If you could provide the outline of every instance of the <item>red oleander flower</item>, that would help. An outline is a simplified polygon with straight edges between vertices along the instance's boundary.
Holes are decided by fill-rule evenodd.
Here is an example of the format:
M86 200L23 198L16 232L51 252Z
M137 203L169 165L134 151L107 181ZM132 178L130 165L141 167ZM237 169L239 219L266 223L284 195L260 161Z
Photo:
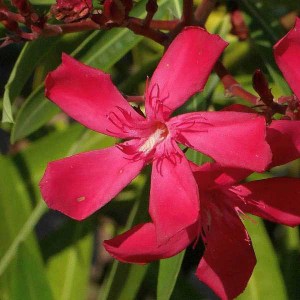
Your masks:
M159 259L172 256L180 252L190 244L197 241L200 236L205 244L205 252L199 263L196 274L199 279L204 282L222 299L232 299L239 295L245 288L254 268L256 261L250 238L243 224L239 219L239 215L249 213L282 224L293 226L300 224L300 205L298 200L300 195L299 187L300 179L290 178L274 178L239 184L240 181L249 175L249 171L240 169L222 167L215 163L202 165L201 167L192 166L199 188L200 200L200 213L196 222L187 228L179 232L163 244L159 245L157 241L157 237L154 223L147 223L138 225L123 234L104 242L105 249L114 257L123 262L143 264Z
M176 142L195 149L211 156L222 165L247 168L260 171L270 162L271 156L268 144L265 141L265 118L252 114L229 112L196 112L171 117L171 113L185 102L191 95L203 89L213 65L227 44L219 37L208 33L201 28L189 27L177 36L163 57L152 77L145 94L145 108L147 117L143 117L132 108L113 84L109 76L101 71L84 65L64 54L62 65L48 75L46 82L46 96L63 109L67 114L92 130L127 140L112 147L80 154L49 163L40 184L42 195L49 207L58 210L71 217L80 220L85 218L106 204L134 179L146 164L153 162L152 170L149 211L156 228L158 240L162 242L197 221L199 208L198 189L189 164Z

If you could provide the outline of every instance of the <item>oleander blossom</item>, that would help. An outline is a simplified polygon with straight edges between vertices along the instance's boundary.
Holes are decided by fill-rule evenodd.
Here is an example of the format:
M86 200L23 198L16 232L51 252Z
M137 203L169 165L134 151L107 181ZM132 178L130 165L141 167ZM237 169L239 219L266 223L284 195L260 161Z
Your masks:
M227 45L218 35L212 35L199 27L188 27L180 33L170 46L155 71L145 92L145 105L146 117L136 112L123 97L113 84L109 76L101 71L84 65L65 54L62 58L62 65L48 75L46 82L46 96L60 107L70 116L92 130L125 140L124 142L109 148L83 153L49 163L40 184L42 196L50 208L58 210L71 217L78 220L84 219L107 203L135 178L145 165L152 162L152 168L149 211L157 232L158 241L163 242L195 222L198 218L199 206L198 189L189 164L177 143L190 147L209 155L222 165L247 168L253 170L262 171L271 160L270 148L265 141L265 119L257 115L234 112L201 112L189 113L171 117L171 113L185 102L191 95L202 90L214 64Z
M104 241L104 247L113 257L123 262L143 264L159 259L170 257L180 252L189 245L197 242L200 236L205 244L205 251L196 271L196 276L205 283L222 299L232 299L242 293L249 280L256 262L255 254L253 250L250 238L239 216L248 213L282 224L293 226L300 224L300 213L299 192L300 179L290 178L276 178L260 180L242 184L238 183L249 175L249 171L235 168L225 168L216 163L208 163L201 166L192 166L193 172L199 187L200 201L201 205L198 220L193 224L175 235L162 245L158 245L154 223L140 224L128 231L110 240Z

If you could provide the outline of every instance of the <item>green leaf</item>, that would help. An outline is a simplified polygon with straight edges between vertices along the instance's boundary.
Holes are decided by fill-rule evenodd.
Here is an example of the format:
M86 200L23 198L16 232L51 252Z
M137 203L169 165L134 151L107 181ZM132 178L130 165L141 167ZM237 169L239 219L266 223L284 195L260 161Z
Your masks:
M35 222L45 210L45 204L39 205L31 212L32 209L29 197L21 177L18 171L15 167L11 159L0 157L0 175L1 179L0 184L0 216L1 220L5 226L0 226L0 234L1 238L0 249L0 294L9 299L52 299L52 293L46 275L44 271L44 267L35 236L32 232L33 226ZM9 263L13 260L13 264Z
M55 105L44 97L44 85L42 84L31 93L22 107L17 116L15 125L13 127L11 135L11 142L14 143L19 140L27 136L31 133L35 131L45 124L46 122L60 111L58 106Z
M12 271L11 273L13 277L11 278L12 282L11 287L11 299L17 300L30 299L38 299L49 300L54 299L48 283L45 276L45 270L43 265L41 259L33 259L36 257L35 250L25 244L20 245L16 258L12 266Z
M283 243L281 243L282 249L281 265L282 271L288 294L288 299L293 300L297 300L299 297L299 292L300 270L299 251L300 247L299 228L297 227L293 228L285 226L281 226L281 231L283 231L284 237Z
M180 0L172 0L169 5L172 10L171 9L171 13L173 13L173 17L174 17L178 19L182 18L181 17L182 11L182 1ZM172 8L173 5L173 10Z
M159 269L157 289L157 300L169 300L171 296L176 283L177 278L179 274L184 256L185 252L186 251L182 251L182 252L173 257L166 259L160 260Z
M57 2L54 0L30 0L30 3L34 5L48 5L46 6L54 4Z
M91 233L78 240L77 237L80 233L82 227L82 223L77 223L74 229L73 234L74 241L70 246L49 259L47 262L47 269L49 281L51 284L55 299L66 300L81 300L87 298L87 285L89 277L89 273L91 262L93 239L93 234Z
M281 271L280 270L278 260L270 239L265 228L264 224L261 219L251 216L252 222L248 220L244 222L251 238L257 259L257 264L246 289L243 294L238 297L239 300L250 300L255 299L259 300L268 299L278 299L282 300L287 299L286 291Z
M132 300L136 299L136 295L141 284L148 269L149 265L138 266L136 265L120 263L119 261L115 260L113 263L112 268L106 281L104 287L104 289L100 291L98 299L101 300ZM144 184L139 196L132 209L126 224L125 230L129 229L134 225L140 222L145 222L146 215L148 202L144 200L149 197L150 181L148 173L148 180Z
M23 48L16 62L5 87L3 102L3 111L2 122L13 122L12 108L11 105L22 90L28 79L32 73L34 69L40 61L55 44L61 37L52 37L50 38L41 38L37 40L31 42L27 42Z
M248 15L247 20L249 27L252 43L254 44L255 48L262 59L274 83L273 91L278 92L279 96L290 94L290 90L288 86L283 77L279 71L274 59L272 47L283 35L284 33L278 19L275 19L271 12L272 11L271 7L267 3L262 6L259 10L252 1L246 0L241 0L242 7L244 8Z
M17 114L15 123L12 130L11 141L13 143L25 137L39 128L52 117L59 112L59 108L44 97L44 86L41 84L33 90L26 100ZM77 46L86 35L86 33L75 33L58 38L55 40L51 39L44 45L49 46L45 52L44 50L44 55L40 57L38 56L36 63L32 64L31 69L28 73L30 75L37 64L37 63L45 65L46 70L50 68L53 69L59 64L62 51L69 52L71 47ZM24 54L22 57L22 62L25 60L30 61L30 57L36 53L32 52L30 46L24 50ZM21 77L19 80L23 85L26 83L26 79ZM14 95L18 95L20 91L14 90ZM43 53L42 48L38 50Z

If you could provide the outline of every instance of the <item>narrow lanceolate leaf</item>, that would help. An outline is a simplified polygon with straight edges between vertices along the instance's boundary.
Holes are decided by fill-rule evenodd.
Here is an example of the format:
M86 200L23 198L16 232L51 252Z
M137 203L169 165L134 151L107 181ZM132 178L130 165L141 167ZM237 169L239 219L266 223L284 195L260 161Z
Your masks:
M48 259L47 264L47 270L48 276L53 292L55 299L66 300L81 300L87 297L88 288L87 290L91 262L93 239L93 234L89 233L83 237L79 238L81 230L84 225L83 223L77 223L73 228L72 232L68 233L72 235L74 242L68 247Z
M300 244L299 231L299 227L291 228L292 227L281 226L281 229L284 233L284 240L282 252L281 266L285 283L286 285L289 300L290 299L298 299L299 295L300 268L299 254Z
M42 126L46 121L59 112L58 108L45 98L44 93L44 86L42 84L34 88L34 89L23 104L17 114L14 126L12 130L11 139L12 143L26 136ZM64 36L54 42L44 51L44 55L37 60L40 66L44 63L44 69L53 69L59 64L62 51L70 51L71 48L79 44L86 35L81 33L72 34ZM23 61L28 55L31 57L31 48L26 48ZM34 63L31 71L31 73L36 66ZM20 80L21 82L26 78ZM14 91L15 95L16 91Z
M171 296L176 283L177 278L180 271L185 252L186 251L182 251L182 252L173 257L166 259L160 261L159 267L159 271L157 289L157 300L169 300Z
M145 276L149 265L145 265L141 266L139 265L125 264L115 260L112 266L112 268L103 288L99 293L98 300L132 300L136 299L136 295ZM144 186L140 192L138 199L135 203L128 218L125 230L129 229L134 225L143 221L145 221L148 203L145 199L149 198L149 180L144 181Z
M7 299L44 299L49 300L53 299L51 290L45 273L44 266L35 236L32 232L32 222L36 215L31 213L32 210L30 200L21 177L11 159L0 158L0 217L3 224L0 228L1 241L0 248L0 295ZM43 203L42 211L46 207ZM40 206L36 207L40 210Z
M14 120L12 113L12 108L11 106L15 99L20 93L25 85L28 79L31 75L34 69L40 61L47 53L51 47L53 47L60 37L54 37L46 39L42 38L32 42L28 42L23 48L16 62L5 87L3 102L3 109L2 122L13 122Z
M11 142L14 143L19 140L27 136L45 124L45 121L47 121L52 117L59 112L59 108L47 99L45 98L44 93L44 85L42 84L31 93L22 107L17 116L15 125L13 127L11 137Z
M174 15L171 17L174 17L178 19L182 18L181 17L182 11L182 1L180 0L172 0L169 5L171 10L171 13Z
M265 299L279 299L283 300L287 299L286 291L281 271L279 265L278 260L270 239L268 235L263 222L258 218L251 216L254 221L245 220L245 224L251 238L257 259L257 264L251 277L246 289L242 295L237 298L240 300Z

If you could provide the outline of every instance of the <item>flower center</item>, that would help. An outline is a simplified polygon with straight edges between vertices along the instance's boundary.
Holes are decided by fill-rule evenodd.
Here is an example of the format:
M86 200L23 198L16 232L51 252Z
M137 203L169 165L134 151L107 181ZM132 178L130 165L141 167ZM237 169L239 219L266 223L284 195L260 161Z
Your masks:
M158 123L155 128L155 130L145 141L139 148L138 150L141 152L143 152L146 154L150 153L154 147L163 141L167 136L169 132L167 127L166 125L162 123Z

